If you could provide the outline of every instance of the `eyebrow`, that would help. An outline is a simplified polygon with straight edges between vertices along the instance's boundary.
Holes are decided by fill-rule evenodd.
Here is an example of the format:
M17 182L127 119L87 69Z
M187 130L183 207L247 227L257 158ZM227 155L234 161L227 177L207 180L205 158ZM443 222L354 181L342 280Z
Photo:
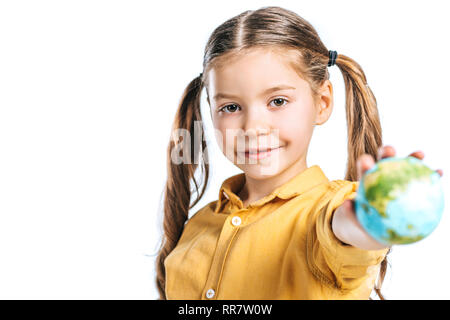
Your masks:
M277 85L277 86L267 89L260 94L261 96L264 95L268 94L272 92L288 89L292 89L294 90L297 88L287 85ZM223 98L238 98L238 97L233 95L222 93L217 93L213 98L216 100Z

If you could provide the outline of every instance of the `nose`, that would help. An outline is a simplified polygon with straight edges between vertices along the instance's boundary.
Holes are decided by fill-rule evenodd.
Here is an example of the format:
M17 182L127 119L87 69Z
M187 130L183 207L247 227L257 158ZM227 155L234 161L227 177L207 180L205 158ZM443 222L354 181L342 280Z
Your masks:
M265 113L263 108L259 106L248 108L246 114L243 126L245 136L250 138L270 134L271 129L270 122L270 115Z

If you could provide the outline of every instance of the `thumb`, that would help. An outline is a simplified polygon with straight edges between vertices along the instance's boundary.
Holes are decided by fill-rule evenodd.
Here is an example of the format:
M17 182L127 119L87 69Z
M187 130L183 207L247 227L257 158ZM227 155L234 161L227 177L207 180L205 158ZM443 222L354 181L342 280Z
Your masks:
M354 200L350 199L348 199L344 201L343 205L345 210L349 213L355 214L355 207Z

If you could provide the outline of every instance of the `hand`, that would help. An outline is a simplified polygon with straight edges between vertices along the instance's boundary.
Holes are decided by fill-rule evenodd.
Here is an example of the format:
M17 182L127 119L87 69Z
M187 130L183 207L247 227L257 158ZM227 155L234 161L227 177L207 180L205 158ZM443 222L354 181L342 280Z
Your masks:
M375 160L371 155L367 154L363 154L358 158L357 163L357 180L360 181L365 172L372 168L375 164ZM377 162L382 159L390 157L395 157L396 153L395 149L390 145L380 147L378 151ZM423 160L424 156L423 152L421 150L410 153L409 156L415 157L420 160ZM354 200L347 200L342 204L348 209L354 211ZM442 178L443 174L443 169L437 169L436 171Z
M332 220L334 224L333 229L338 238L345 243L350 243L345 239L350 239L349 233L353 234L352 238L358 247L371 250L376 249L381 249L386 247L369 236L362 227L357 220L355 210L354 199L348 199L343 202L341 206L337 210L337 218ZM365 172L372 168L375 164L374 158L368 154L362 154L357 161L357 179L360 181ZM391 146L383 146L378 149L377 161L390 157L394 157L396 154L395 149ZM425 157L423 151L416 151L408 155L421 160ZM442 178L443 174L443 170L437 169L436 171ZM348 223L344 223L345 220ZM339 225L345 226L345 228Z
M360 180L366 171L367 171L375 165L375 161L371 155L367 154L363 154L358 158L357 163L357 171L358 181ZM391 146L383 146L379 148L378 153L377 161L386 158L391 157L395 157L396 153L395 149ZM423 160L425 154L421 151L416 151L408 155L414 157L420 160ZM443 175L443 170L437 168L436 173L437 171L442 178Z

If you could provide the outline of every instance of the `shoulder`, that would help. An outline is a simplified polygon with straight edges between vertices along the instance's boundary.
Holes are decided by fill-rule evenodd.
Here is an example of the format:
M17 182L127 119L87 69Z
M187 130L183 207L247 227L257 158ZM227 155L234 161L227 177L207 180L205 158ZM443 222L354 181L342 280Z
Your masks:
M208 203L199 209L195 210L191 209L189 213L188 219L185 221L183 231L179 241L180 242L191 239L201 230L205 228L213 218L213 215L216 201L212 201Z
M337 191L341 190L354 189L356 190L357 189L359 185L359 181L353 181L337 179L338 180L333 180L329 181L329 185L332 190L336 192Z
M359 185L359 181L337 180L332 180L329 184L329 188L326 196L323 203L326 211L329 211L325 214L328 216L334 212L339 206L347 200L353 200L357 195Z
M320 188L316 188L315 192L317 193L316 208L318 210L323 207L328 205L335 206L343 202L347 199L353 199L356 195L359 185L359 181L351 181L338 179L329 181L320 186Z
M343 201L347 199L353 199L356 195L359 185L359 181L353 181L343 180L337 179L339 180L333 180L329 182L327 195L329 200L335 199L339 201L341 200Z
M218 202L218 200L213 200L215 201L211 201L199 209L198 209L189 215L190 216L187 222L187 223L193 220L195 220L199 219L207 214L213 213L215 209Z

